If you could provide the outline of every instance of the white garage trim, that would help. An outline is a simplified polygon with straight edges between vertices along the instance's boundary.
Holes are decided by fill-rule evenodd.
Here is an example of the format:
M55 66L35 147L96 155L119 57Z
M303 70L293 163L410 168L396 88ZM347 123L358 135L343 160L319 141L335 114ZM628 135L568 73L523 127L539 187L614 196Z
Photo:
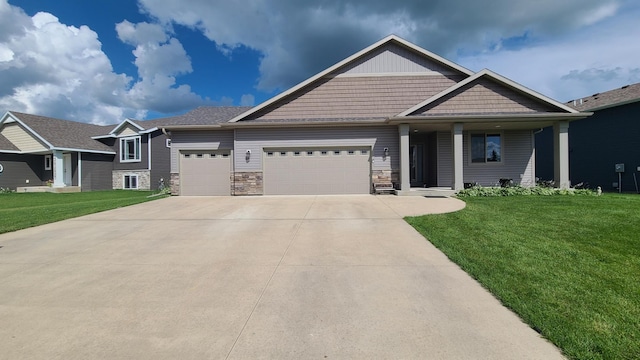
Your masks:
M231 150L181 150L180 155L180 195L191 196L204 195L208 196L221 195L230 195L230 187L231 161L232 157Z
M314 148L265 148L263 153L264 175L264 195L314 195L337 194L369 194L371 190L371 147L356 147Z

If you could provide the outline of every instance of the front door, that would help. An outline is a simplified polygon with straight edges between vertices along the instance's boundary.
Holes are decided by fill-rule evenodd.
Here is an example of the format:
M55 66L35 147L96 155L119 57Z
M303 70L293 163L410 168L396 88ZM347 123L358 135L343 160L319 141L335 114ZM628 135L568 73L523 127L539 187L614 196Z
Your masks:
M424 153L423 148L423 144L416 144L410 146L410 182L412 187L421 187L424 185L423 170L423 157Z
M71 154L67 153L66 152L63 156L64 182L65 186L72 186L72 158Z

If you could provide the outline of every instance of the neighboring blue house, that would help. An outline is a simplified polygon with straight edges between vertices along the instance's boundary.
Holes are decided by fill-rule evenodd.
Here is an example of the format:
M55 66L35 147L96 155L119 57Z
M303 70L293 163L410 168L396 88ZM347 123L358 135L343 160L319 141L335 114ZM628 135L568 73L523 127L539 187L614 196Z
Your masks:
M627 192L637 192L640 184L640 83L639 83L569 101L567 105L581 111L594 112L591 117L571 123L569 135L570 178L573 185L582 183L591 188L601 187L603 191L616 191L621 190ZM536 135L537 152L536 157L537 176L541 179L553 180L553 154L548 149L553 145L552 128L546 128ZM624 164L624 171L619 173L620 167L616 168L616 164Z

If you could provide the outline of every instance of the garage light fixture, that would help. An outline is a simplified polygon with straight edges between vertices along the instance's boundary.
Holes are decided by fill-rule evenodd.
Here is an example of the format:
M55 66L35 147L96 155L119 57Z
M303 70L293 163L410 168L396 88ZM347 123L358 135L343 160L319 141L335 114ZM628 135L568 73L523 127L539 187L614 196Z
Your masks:
M246 153L245 158L248 163L250 161L251 151L252 150L247 150Z
M389 156L389 148L387 147L386 146L383 150L383 157L385 158Z

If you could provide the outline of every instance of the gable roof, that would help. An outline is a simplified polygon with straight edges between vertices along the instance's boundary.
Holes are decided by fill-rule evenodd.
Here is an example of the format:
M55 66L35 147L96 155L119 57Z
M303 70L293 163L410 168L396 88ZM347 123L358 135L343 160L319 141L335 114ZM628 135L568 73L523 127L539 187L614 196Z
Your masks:
M488 80L517 93L531 99L540 104L540 107L547 107L563 113L577 113L578 111L523 86L487 69L484 69L479 72L422 102L400 113L395 117L401 117L414 115L421 110L440 102L448 100L446 97L455 96L457 91L475 84L479 84L484 80ZM508 109L502 109L498 108L494 113L509 113ZM418 114L423 116L428 115L428 109L425 114Z
M354 63L359 59L388 44L395 44L399 45L445 66L446 67L466 76L471 76L473 72L444 58L417 46L395 35L390 35L368 47L345 59L306 80L257 106L252 108L230 120L231 123L240 121L251 115L256 113L312 84L319 81L323 78L338 70Z
M591 111L605 109L611 107L619 106L635 102L640 101L640 83L635 83L637 84L626 85L620 88L601 93L597 93L590 96L568 101L567 105L582 111Z
M0 133L0 149L2 150L14 152L20 152L20 149L18 148L4 136Z
M41 116L17 112L7 112L0 123L4 123L9 118L17 122L34 137L38 139L43 143L51 150L69 150L112 154L116 153L111 148L106 145L91 139L91 137L96 135L105 131L105 127L96 125Z

